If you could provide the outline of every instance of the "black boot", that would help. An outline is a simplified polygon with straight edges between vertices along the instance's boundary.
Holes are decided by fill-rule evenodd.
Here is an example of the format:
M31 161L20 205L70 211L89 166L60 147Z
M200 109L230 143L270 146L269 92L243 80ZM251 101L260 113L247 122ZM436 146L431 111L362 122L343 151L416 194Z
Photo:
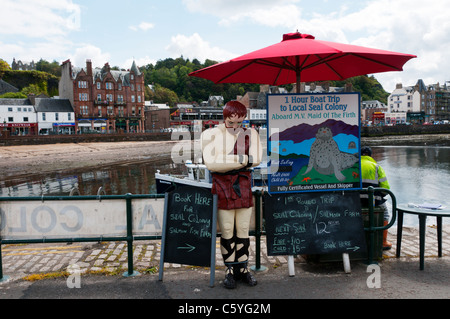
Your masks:
M225 239L221 237L220 241L221 247L221 251L223 259L223 260L225 264L234 262L235 256L235 242L236 238L234 237L233 237L229 239Z
M232 262L233 262L235 257L235 237L231 237L233 238L227 239L221 238L221 250L223 259L225 264L227 268L224 281L223 282L225 288L229 289L233 289L236 287L236 283L233 274L233 269L231 261Z
M234 289L236 286L236 282L234 278L233 269L231 265L226 265L227 267L225 278L223 282L225 288L230 289Z
M253 286L257 285L257 281L250 271L249 271L247 266L249 262L245 261L247 262L238 263L233 266L234 278L237 281L241 281L249 285L249 286Z
M254 286L258 283L247 267L249 255L250 239L248 238L242 238L236 237L236 258L237 264L234 265L234 276L235 280L238 280L246 283L251 286Z

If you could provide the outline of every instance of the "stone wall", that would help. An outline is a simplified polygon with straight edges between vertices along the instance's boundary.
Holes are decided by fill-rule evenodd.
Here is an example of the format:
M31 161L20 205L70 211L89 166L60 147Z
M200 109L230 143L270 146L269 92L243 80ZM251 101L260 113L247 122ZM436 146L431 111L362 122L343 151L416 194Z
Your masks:
M103 142L137 141L158 141L171 140L171 133L136 133L134 134L92 134L70 135L27 136L0 136L0 146L23 145L55 144L56 143L80 143Z
M361 127L361 137L378 136L401 135L412 135L435 134L443 134L450 133L450 124L442 124L438 125L403 125L387 126L383 126Z
M71 135L26 136L11 136L9 137L4 134L0 137L0 146L21 145L34 145L43 144L66 143L101 142L139 141L158 141L171 140L171 133L137 133L133 134L93 134ZM450 124L444 124L440 125L407 125L364 127L361 128L361 137L367 137L405 135L450 134Z

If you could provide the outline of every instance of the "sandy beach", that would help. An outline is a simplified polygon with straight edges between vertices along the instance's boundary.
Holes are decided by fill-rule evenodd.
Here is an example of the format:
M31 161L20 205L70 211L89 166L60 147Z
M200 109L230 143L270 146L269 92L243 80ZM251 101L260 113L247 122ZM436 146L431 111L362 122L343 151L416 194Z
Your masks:
M78 143L35 145L11 146L6 146L0 147L0 158L1 162L0 171L0 175L3 179L23 175L60 171L99 166L114 163L140 161L144 160L153 161L170 160L172 147L179 141L145 141L141 142L133 141L134 142L96 143Z

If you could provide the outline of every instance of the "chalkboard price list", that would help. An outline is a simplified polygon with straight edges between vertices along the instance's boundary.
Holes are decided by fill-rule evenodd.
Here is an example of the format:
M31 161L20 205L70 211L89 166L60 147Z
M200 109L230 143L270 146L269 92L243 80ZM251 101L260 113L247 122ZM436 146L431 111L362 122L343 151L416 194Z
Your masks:
M323 254L362 251L366 250L363 224L360 204L359 193L355 192L344 193L338 192L314 192L314 193L280 194L265 195L264 199L268 255Z

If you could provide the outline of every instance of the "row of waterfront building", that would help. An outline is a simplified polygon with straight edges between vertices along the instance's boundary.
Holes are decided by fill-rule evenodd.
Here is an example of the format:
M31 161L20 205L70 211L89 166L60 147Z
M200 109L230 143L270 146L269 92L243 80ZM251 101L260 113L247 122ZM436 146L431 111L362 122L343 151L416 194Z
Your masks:
M144 99L144 77L134 62L128 71L112 70L107 62L102 68L93 68L91 60L87 60L85 67L74 67L68 59L61 66L61 78L59 82L59 98L29 95L27 99L0 99L0 132L4 135L71 134L92 133L143 132L169 130L198 131L218 124L223 120L221 107L225 102L221 96L212 96L201 105L194 103L184 103L170 109L167 105L158 105ZM387 105L379 101L361 101L361 123L369 125L389 125L411 123L419 124L450 119L449 113L450 99L450 87L437 84L427 86L420 79L414 87L403 87L400 83L388 98ZM236 97L249 109L246 125L259 127L266 125L266 96L270 93L290 93L282 88L262 85L259 92L248 92L243 96ZM320 83L302 84L302 93L329 93L352 92L352 86L331 87L328 82ZM0 88L9 88L8 84L2 83Z

